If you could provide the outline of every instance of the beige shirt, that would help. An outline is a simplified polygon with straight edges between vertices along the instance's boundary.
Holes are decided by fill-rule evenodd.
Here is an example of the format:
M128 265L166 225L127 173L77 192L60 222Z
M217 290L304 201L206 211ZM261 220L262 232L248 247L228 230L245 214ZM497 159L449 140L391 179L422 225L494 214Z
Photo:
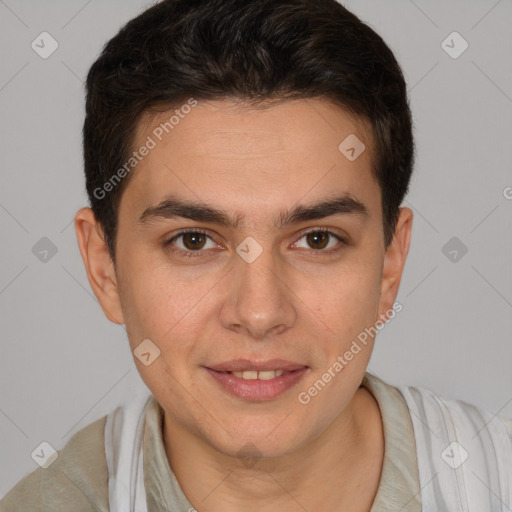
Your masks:
M0 502L0 512L29 511L34 512L52 511L73 512L108 512L108 470L105 456L104 439L105 416L75 433L61 450L55 462L48 469L38 468L22 479ZM396 388L367 372L361 384L376 398L380 408L384 427L385 450L382 473L376 497L370 512L421 512L421 503L417 459L412 423L407 406L401 394ZM154 397L150 396L146 409L143 446L144 478L147 497L148 512L188 512L194 509L184 494L168 462L163 441L163 410Z

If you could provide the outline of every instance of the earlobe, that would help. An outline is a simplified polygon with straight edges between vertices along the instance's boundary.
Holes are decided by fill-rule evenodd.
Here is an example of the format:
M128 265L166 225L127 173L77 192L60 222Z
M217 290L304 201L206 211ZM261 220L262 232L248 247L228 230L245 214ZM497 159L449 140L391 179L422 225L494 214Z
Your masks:
M91 208L86 207L80 209L75 216L75 227L79 248L86 270L90 285L102 308L104 313L110 321L122 325L124 322L114 266L104 239L103 230L97 221Z
M413 213L410 208L402 207L400 213L393 239L385 253L382 273L381 288L379 307L379 315L384 315L391 310L397 296L402 275L409 249L413 222Z

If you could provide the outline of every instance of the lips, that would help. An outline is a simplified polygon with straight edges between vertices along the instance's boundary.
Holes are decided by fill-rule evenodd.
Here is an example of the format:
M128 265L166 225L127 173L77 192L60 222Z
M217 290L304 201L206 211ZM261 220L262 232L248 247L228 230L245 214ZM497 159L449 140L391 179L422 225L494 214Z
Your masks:
M296 385L308 371L309 367L302 364L281 359L276 359L261 361L253 361L245 359L237 359L204 368L211 377L227 392L245 400L261 401L274 399Z
M280 370L283 372L289 372L301 369L306 367L306 365L281 359L274 359L262 361L253 361L246 359L237 359L214 365L207 366L212 370L220 372L237 372L254 371L258 372L263 371L275 371Z

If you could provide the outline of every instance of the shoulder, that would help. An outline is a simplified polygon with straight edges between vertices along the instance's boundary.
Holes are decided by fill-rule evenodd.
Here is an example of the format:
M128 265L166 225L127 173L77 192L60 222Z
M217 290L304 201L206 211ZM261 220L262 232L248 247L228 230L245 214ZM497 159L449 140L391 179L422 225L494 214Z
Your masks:
M449 398L423 387L405 386L396 387L404 397L409 407L424 420L430 420L435 424L435 419L444 418L444 425L448 419L450 424L457 431L463 428L474 431L475 436L483 430L491 430L496 434L500 433L506 438L512 442L512 419L493 413L486 408L461 400Z
M451 399L441 396L433 391L422 387L398 386L408 405L414 427L422 493L422 502L430 510L429 506L438 506L442 497L445 503L457 503L461 510L466 508L465 503L472 503L474 510L501 510L500 503L512 503L512 419L492 413L487 409L462 400ZM485 492L485 488L494 489L492 493Z
M462 400L451 399L425 387L400 385L395 386L384 381L378 377L367 372L362 383L370 389L383 403L403 403L409 411L412 420L417 430L426 430L433 435L440 430L448 430L452 434L456 434L463 430L470 431L476 436L483 431L493 434L503 441L510 441L512 446L512 418L492 413L487 409Z
M28 510L35 512L51 510L55 511L78 512L105 512L109 511L108 502L108 470L106 460L104 442L104 432L106 415L75 433L58 453L57 459L47 468L37 468L26 476L14 486L0 502L0 512L19 512Z

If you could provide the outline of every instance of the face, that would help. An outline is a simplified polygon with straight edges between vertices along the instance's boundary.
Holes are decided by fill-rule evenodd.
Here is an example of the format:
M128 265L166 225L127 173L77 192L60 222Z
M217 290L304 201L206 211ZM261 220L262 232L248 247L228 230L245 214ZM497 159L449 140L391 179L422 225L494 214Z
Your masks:
M107 265L105 247L89 256L89 277L106 315L115 322L125 323L132 351L143 346L147 365L133 357L143 380L165 410L165 424L184 431L226 455L235 455L250 443L262 454L273 457L288 454L317 438L335 422L349 416L351 404L366 369L375 340L370 335L349 361L345 356L359 335L392 309L408 247L410 212L403 209L397 238L386 252L383 239L380 189L371 172L373 143L368 125L323 99L285 101L261 110L226 101L199 102L167 133L158 128L173 112L148 117L139 125L134 148L140 148L151 138L155 144L138 163L120 202L116 255L116 273ZM353 133L367 147L354 161L337 147ZM97 272L104 263L103 281L94 278L94 260ZM78 226L82 256L87 250Z

